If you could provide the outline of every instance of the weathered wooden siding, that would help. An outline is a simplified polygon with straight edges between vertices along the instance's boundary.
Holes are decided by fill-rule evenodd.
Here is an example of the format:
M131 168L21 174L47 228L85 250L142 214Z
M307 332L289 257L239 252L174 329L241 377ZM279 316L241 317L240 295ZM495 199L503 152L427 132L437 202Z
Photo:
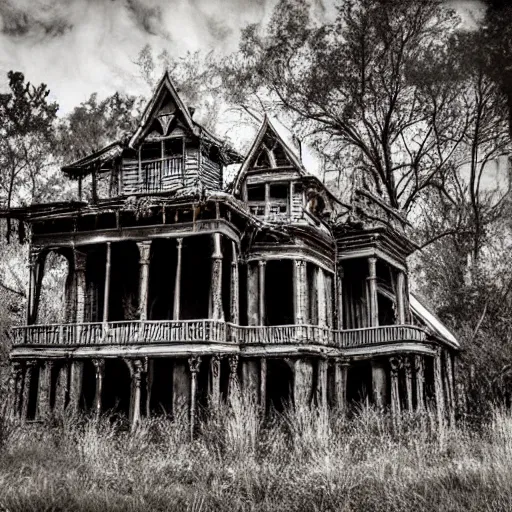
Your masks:
M217 190L221 188L221 167L219 163L212 161L207 155L201 154L201 165L199 177L203 185L207 188Z

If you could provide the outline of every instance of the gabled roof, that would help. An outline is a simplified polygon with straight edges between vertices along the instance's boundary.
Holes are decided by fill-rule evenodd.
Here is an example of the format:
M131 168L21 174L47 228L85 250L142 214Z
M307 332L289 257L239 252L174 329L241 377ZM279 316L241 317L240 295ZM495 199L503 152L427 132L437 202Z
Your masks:
M432 332L444 340L453 347L459 349L460 345L458 341L445 325L438 319L436 315L420 302L416 296L411 293L409 297L411 310L415 314L421 319Z
M105 162L109 161L118 156L122 153L123 147L122 142L116 141L79 160L62 167L61 170L70 176L76 177L90 172L91 168L98 165L101 166Z
M294 167L303 175L307 175L307 172L299 158L291 148L286 143L269 119L267 115L265 115L263 122L234 182L233 187L233 191L235 194L239 192L240 186L244 178L258 154L265 136L268 132L280 143L286 155Z
M199 137L200 129L198 125L193 122L191 115L178 93L171 80L169 73L166 71L157 86L152 98L149 102L144 111L139 124L135 132L129 141L128 146L133 149L151 126L153 121L162 105L162 104L168 93L169 94L177 109L181 115L182 120L192 133Z

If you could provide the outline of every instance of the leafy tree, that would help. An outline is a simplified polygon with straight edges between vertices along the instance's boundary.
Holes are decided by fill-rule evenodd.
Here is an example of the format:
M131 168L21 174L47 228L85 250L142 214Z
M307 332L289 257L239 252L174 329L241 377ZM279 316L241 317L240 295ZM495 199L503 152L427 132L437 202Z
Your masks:
M29 203L33 198L45 198L44 188L48 187L46 182L53 169L52 151L54 140L54 126L58 104L48 102L49 91L45 84L34 86L26 82L23 73L10 71L8 74L10 91L0 95L0 203L5 208Z
M121 138L135 128L141 106L141 99L133 96L125 96L117 92L103 100L99 101L96 93L92 94L89 99L78 106L60 122L58 133L58 152L67 163L77 160L97 151L112 142Z

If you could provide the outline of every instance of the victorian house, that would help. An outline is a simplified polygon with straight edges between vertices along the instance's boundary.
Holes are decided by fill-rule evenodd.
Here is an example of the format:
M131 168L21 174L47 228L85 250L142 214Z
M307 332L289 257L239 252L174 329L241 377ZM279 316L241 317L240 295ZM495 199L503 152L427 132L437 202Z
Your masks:
M176 413L186 407L193 428L199 405L214 407L228 398L236 383L265 411L290 405L349 408L352 403L364 400L391 411L435 409L440 418L454 418L454 358L460 346L447 329L409 292L407 258L416 248L406 234L407 224L401 215L369 192L358 190L351 205L341 204L316 176L307 173L299 157L265 118L246 157L241 156L196 122L166 73L162 79L132 135L61 169L77 186L77 200L34 205L8 212L30 228L30 287L26 324L12 329L12 413L28 421L71 410L91 412L117 411L136 424L142 416ZM45 262L51 250L63 255L67 262L65 321L59 324L42 324L38 317ZM228 165L238 164L238 174L229 187L223 187L223 173Z

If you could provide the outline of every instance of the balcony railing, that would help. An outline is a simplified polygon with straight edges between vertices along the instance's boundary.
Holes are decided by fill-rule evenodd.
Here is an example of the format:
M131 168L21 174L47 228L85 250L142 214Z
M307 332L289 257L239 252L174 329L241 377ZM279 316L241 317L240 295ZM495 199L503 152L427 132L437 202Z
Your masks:
M408 325L396 325L339 331L333 331L329 328L311 325L253 326L240 326L214 320L150 321L139 321L135 320L105 323L56 324L16 327L11 330L12 345L69 346L149 344L154 343L192 343L196 342L253 344L314 344L334 346L340 348L350 348L401 342L425 342L428 334L421 328Z
M399 325L391 325L378 327L337 331L333 332L335 345L340 348L349 348L369 345L382 344L404 341L415 342L426 342L427 333L421 328L413 326Z
M143 179L143 186L144 192L160 192L166 190L166 182L170 183L177 179L181 179L183 171L183 157L179 155L177 156L169 157L162 159L151 160L141 162L141 168Z
M183 321L132 321L110 322L106 324L98 323L33 325L35 326L16 327L12 329L12 345L111 345L144 344L164 342L226 342L226 323L212 320L185 320Z
M293 325L271 326L240 326L230 325L230 331L233 341L244 344L279 344L302 343L310 343L326 345L332 343L332 331L328 328L310 325Z

